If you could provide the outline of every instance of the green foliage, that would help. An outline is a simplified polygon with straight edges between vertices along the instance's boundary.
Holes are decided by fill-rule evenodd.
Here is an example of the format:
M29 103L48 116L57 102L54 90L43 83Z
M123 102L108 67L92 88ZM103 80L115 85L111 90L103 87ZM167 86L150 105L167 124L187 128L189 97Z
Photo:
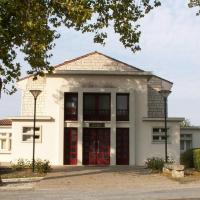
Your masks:
M163 167L165 162L163 158L155 157L151 157L153 158L147 158L146 163L145 161L145 165L147 166L147 168L154 170L162 171Z
M14 86L15 80L18 80L21 74L21 63L17 62L16 58L20 51L23 53L25 61L27 61L31 68L27 73L31 74L43 76L45 71L51 73L53 69L49 62L49 58L52 56L51 51L55 45L54 40L60 37L57 31L57 28L63 25L68 28L72 28L83 33L90 32L94 32L94 42L104 44L107 37L107 28L112 25L115 33L119 35L119 40L121 41L125 48L129 48L134 52L140 50L139 44L139 40L141 33L139 29L138 21L148 13L155 7L160 5L159 0L142 0L138 1L126 0L95 0L78 0L25 0L0 0L0 42L1 46L0 53L0 83L2 80L2 88L4 92L11 94L16 90ZM11 90L7 88L8 84L11 84Z
M16 163L12 163L11 161L11 168L14 170L22 170L27 168L31 168L31 162L29 160L25 159L26 160L19 158L21 159L18 159Z
M50 163L48 160L44 160L38 159L37 161L36 159L35 166L35 171L39 173L45 173L49 172L51 168Z
M51 170L50 162L48 160L44 160L38 159L35 161L35 172L40 173L46 173ZM25 160L23 159L17 159L19 160L15 163L11 163L11 168L14 170L18 170L31 169L32 167L32 161L30 161L26 159Z
M185 152L181 154L181 159L180 157L181 164L185 165L186 168L194 168L199 171L200 171L200 148L194 148L196 149L192 149L188 150Z
M180 157L180 163L186 167L187 168L193 168L194 167L193 158L193 149L189 149L191 150L188 150L182 153Z
M200 149L194 149L193 152L193 156L194 166L196 170L200 171Z
M200 0L189 0L188 6L191 8L192 7L200 7ZM200 15L200 10L195 14L198 16Z
M185 120L181 122L181 127L190 127L191 125L191 123L189 119L185 119Z

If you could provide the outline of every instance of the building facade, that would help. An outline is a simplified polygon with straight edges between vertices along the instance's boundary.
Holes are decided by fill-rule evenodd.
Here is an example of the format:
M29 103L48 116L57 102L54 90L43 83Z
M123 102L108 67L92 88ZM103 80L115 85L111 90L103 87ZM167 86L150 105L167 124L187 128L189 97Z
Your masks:
M164 107L163 100L159 93L159 89L172 89L172 83L164 79L153 74L134 67L105 55L98 52L94 52L69 61L56 66L53 74L33 80L31 76L21 79L18 83L18 87L21 91L22 98L21 109L21 115L17 117L11 117L12 123L11 129L12 137L12 146L9 151L0 149L0 161L5 162L15 161L19 158L32 159L33 112L33 97L30 92L31 89L38 89L42 91L38 98L37 103L36 142L36 158L47 159L54 165L143 165L146 159L153 156L164 157ZM168 118L168 149L170 157L179 162L180 154L180 122L184 119L180 118Z

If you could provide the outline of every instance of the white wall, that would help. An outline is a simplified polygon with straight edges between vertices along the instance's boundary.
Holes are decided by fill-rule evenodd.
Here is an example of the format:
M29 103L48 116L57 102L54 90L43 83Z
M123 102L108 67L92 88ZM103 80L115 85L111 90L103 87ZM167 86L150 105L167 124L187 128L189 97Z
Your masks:
M41 89L42 93L37 102L38 111L36 115L51 116L54 120L54 122L38 122L37 125L42 126L42 143L36 143L36 157L50 160L52 164L61 165L63 164L63 144L64 126L68 126L68 123L64 123L64 92L82 92L86 91L101 92L108 92L112 93L114 91L131 92L132 90L130 104L130 123L115 123L112 118L109 127L117 127L124 126L130 128L130 164L143 165L146 159L146 158L154 156L164 156L164 145L158 144L152 144L151 139L152 127L157 126L163 126L163 122L144 122L142 117L147 117L148 110L147 87L147 78L143 76L135 76L125 75L121 76L115 75L69 75L54 75L48 76L43 81L40 79L33 85L29 84L32 82L32 78L26 79L18 83L23 92L23 97L22 114L32 116L33 114L33 98L29 93L28 89ZM32 143L23 143L21 140L22 126L32 126L32 122L28 121L15 121L13 124L13 140L12 159L16 160L21 157L31 159L32 157ZM170 154L179 162L180 149L179 136L180 131L178 123L170 122L169 125L172 131L172 143L168 145ZM82 121L73 124L79 128L79 137L81 138ZM81 164L81 159L82 151L80 146L81 142L79 139L79 164ZM112 133L113 140L111 143L111 147L115 148L114 141L115 138ZM112 163L114 163L115 159L112 154L111 159ZM111 153L115 153L115 149L111 149Z
M136 133L137 137L136 150L136 165L143 165L146 159L154 156L159 157L165 158L165 143L159 144L152 143L152 128L155 127L164 127L164 123L163 121L161 122L142 122L142 124L139 130L140 131ZM168 145L168 156L174 159L178 164L180 161L180 124L177 122L168 122L168 126L170 130L170 137Z
M35 143L35 158L45 159L49 160L53 164L57 164L58 162L57 153L58 155L58 150L57 137L58 137L56 132L55 131L55 127L54 122L36 122L36 127L38 126L42 127L41 133L42 137L42 139L41 143ZM31 142L23 142L22 139L22 128L25 127L33 127L33 122L31 121L14 121L12 124L13 133L12 144L13 142L12 153L12 161L16 161L20 158L32 160L33 150L33 143Z

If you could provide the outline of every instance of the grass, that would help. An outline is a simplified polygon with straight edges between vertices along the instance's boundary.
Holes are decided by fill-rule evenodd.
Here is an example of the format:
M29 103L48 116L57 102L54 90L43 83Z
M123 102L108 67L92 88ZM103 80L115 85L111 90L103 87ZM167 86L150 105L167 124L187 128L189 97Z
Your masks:
M2 179L18 178L25 178L38 177L42 177L46 175L46 173L34 173L30 170L32 169L28 169L17 171L18 170L13 170L10 168L3 168L5 169L0 169L0 175Z

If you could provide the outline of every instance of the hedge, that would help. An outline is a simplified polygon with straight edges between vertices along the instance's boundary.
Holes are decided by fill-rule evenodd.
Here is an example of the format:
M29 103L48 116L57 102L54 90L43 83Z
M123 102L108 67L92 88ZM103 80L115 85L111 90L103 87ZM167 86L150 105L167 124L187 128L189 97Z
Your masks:
M194 149L193 152L193 156L194 166L196 170L200 171L200 149Z
M182 153L180 159L181 164L185 165L186 168L194 168L199 171L200 171L200 148L194 148L196 149L192 149L185 151L187 152Z

